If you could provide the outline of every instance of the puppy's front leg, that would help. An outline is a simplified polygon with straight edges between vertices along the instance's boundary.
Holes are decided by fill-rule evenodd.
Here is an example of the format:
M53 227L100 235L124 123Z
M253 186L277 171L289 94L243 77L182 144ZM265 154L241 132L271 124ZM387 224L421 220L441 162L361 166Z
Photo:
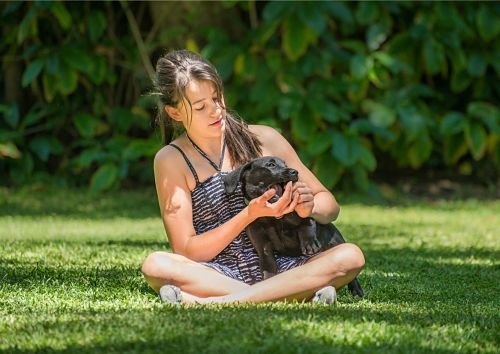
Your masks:
M316 253L320 251L322 246L320 242L317 237L316 226L316 222L311 218L303 219L303 220L297 229L297 234L300 242L301 250L304 255L311 255Z
M263 273L264 279L267 279L277 274L277 264L274 255L274 250L271 242L267 242L264 246L263 252L263 256L259 258L261 262L260 266Z
M259 259L259 264L261 273L264 279L266 279L277 274L277 265L274 256L274 248L269 236L270 229L268 229L266 223L260 220L253 223L247 227L247 234L251 242L255 249Z

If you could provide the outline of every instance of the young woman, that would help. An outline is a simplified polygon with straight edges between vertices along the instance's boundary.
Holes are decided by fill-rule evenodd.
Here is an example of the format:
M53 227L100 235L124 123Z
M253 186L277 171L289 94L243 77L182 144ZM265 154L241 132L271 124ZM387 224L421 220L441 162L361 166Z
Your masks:
M339 207L334 197L303 164L290 144L275 130L267 126L248 125L225 108L222 82L214 67L202 57L192 52L182 50L168 53L157 61L155 89L162 105L162 123L166 145L155 155L154 168L156 185L161 214L173 253L155 252L147 257L142 267L142 271L148 283L164 301L174 303L253 303L281 300L311 300L331 303L336 300L335 290L345 285L357 276L364 264L363 254L357 246L346 243L313 256L291 257L277 256L279 274L266 280L261 280L257 255L245 233L245 228L259 217L280 217L293 211L304 217L312 217L320 223L330 223L339 215ZM242 164L256 157L269 155L278 156L289 166L299 171L299 181L294 184L289 183L279 201L272 204L267 202L277 191L271 190L246 204L240 190L230 196L225 194L222 176ZM171 143L172 129L176 124L183 131Z

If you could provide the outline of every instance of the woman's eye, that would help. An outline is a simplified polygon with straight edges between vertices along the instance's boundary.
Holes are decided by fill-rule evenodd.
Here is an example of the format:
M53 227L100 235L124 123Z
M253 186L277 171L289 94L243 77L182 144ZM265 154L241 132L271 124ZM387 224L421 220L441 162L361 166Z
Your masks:
M203 105L197 108L195 108L195 110L200 111L204 109L205 107L205 105Z

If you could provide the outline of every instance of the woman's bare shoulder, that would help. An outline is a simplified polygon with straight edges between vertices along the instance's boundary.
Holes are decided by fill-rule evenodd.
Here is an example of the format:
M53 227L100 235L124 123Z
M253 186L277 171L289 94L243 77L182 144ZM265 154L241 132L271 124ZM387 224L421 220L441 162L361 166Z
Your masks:
M173 146L166 145L156 152L154 159L155 164L167 164L176 160L177 160L179 154Z
M159 150L155 155L154 160L154 165L155 175L158 177L160 174L166 177L181 177L184 173L182 166L184 165L183 158L180 152L175 148L169 145L166 145ZM176 166L176 168L172 168L172 166Z
M286 142L285 138L274 128L269 126L263 125L250 125L249 127L252 132L257 135L257 136L263 145L264 146L272 145L283 142Z
M263 148L263 155L274 155L282 157L291 147L288 142L276 129L269 126L261 125L250 125L249 127L252 132L257 135L262 144Z

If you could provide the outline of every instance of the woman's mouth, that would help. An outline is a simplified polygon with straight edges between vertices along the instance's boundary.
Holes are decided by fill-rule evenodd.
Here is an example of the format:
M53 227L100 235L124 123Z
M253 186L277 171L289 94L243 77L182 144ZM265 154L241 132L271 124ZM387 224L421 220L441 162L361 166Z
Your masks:
M222 122L222 118L208 125L211 126L217 126L221 124Z

